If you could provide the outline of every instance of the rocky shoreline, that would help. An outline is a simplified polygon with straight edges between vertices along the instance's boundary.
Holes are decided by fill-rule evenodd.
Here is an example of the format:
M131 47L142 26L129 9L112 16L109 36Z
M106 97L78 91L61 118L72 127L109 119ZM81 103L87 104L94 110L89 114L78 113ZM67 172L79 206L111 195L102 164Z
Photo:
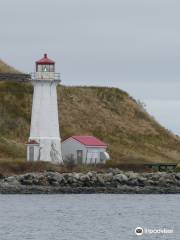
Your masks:
M128 193L137 194L175 194L180 193L180 173L168 173L164 172L146 173L124 172L118 169L109 169L102 173L98 172L79 173L62 173L62 174L55 172L29 173L25 174L7 177L2 177L0 180L0 194L79 194L100 193L123 194L130 194Z

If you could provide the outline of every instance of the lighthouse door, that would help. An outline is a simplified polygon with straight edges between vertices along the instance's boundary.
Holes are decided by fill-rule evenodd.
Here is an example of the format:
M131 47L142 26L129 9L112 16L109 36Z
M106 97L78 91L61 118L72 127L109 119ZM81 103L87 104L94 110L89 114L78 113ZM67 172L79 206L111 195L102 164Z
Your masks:
M30 161L34 161L34 147L32 146L30 146L29 151L29 159Z

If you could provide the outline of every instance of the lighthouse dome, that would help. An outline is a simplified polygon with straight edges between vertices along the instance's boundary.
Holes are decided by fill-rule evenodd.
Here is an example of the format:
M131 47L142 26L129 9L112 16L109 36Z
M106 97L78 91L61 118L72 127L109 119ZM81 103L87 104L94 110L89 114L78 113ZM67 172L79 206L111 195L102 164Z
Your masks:
M41 60L36 61L36 64L40 65L47 64L55 64L55 62L53 60L49 59L46 53L45 53L43 58L39 59Z

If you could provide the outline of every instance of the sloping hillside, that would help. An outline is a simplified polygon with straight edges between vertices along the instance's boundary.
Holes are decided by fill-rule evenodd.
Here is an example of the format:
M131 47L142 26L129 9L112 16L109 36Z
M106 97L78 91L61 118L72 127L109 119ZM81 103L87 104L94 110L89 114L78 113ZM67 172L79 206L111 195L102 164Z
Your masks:
M61 129L63 137L75 134L92 134L99 137L109 144L109 147L113 161L123 161L127 162L139 161L137 162L146 161L179 161L180 155L180 139L168 131L159 124L132 98L126 93L118 89L114 88L84 87L61 87L58 92L60 97L61 121Z
M0 59L0 73L21 73L15 69L7 64L5 63Z
M77 134L91 134L100 138L109 144L109 150L112 157L112 161L117 162L124 162L128 163L137 162L160 162L178 162L180 158L180 139L168 131L159 124L144 110L142 106L138 103L126 93L116 88L96 87L70 87L60 86L58 89L60 125L62 138ZM0 158L25 158L25 144L28 138L29 133L31 110L32 93L33 91L32 86L28 84L4 82L0 82Z

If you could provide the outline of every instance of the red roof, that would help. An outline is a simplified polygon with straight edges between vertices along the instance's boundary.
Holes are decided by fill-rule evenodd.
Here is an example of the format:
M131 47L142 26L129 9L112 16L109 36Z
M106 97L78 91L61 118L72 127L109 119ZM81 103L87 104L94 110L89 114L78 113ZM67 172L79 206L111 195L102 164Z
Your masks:
M72 136L72 138L76 140L82 144L86 146L90 146L103 147L107 147L107 144L106 144L100 140L93 136Z
M35 145L40 144L35 140L31 140L26 144L30 144Z
M38 61L36 61L36 64L54 64L56 63L52 60L48 58L47 54L44 54L44 57Z

